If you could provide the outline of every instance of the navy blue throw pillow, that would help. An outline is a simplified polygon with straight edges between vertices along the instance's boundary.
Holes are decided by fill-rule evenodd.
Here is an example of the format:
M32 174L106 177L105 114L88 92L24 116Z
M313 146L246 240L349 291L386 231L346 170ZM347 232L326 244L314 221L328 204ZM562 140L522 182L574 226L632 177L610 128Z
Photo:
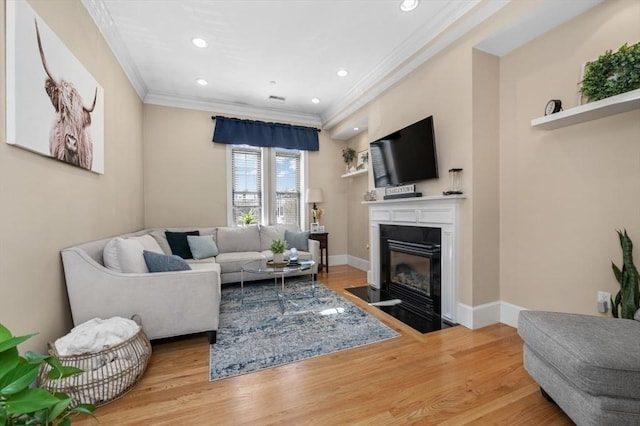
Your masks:
M193 257L190 247L188 243L187 236L189 235L200 236L198 229L194 231L182 232L178 232L166 231L165 234L169 245L173 254L177 255L185 259L192 259Z
M145 250L144 249L143 254L149 272L163 272L176 271L191 270L191 267L180 257L176 255L167 255Z

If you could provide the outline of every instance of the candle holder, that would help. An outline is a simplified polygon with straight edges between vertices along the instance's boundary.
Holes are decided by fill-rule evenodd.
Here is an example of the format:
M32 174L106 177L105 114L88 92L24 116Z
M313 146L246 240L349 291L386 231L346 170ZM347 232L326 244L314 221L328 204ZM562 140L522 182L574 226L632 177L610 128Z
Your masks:
M443 192L443 195L452 195L463 194L461 184L461 174L463 170L462 168L453 168L449 170L450 190Z

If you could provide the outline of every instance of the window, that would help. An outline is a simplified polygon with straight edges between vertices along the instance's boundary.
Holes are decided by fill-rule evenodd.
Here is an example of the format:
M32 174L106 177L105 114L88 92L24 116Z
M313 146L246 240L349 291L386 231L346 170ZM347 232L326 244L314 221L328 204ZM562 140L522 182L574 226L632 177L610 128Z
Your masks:
M261 148L242 145L230 145L228 149L231 174L231 182L228 218L229 225L234 225L238 223L238 217L245 213L253 211L256 217L257 222L275 224L297 224L300 228L303 221L302 195L304 186L303 172L306 156L303 151L274 148Z

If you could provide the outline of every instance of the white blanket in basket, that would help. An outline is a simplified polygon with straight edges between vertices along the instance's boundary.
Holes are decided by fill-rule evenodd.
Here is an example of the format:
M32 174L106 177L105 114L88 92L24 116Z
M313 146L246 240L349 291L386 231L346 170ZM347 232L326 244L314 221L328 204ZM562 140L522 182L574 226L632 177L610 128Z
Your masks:
M132 320L119 317L114 317L107 320L95 318L73 328L70 333L56 340L55 343L56 350L60 356L78 355L89 353L96 353L108 348L115 346L127 340L136 335L140 329L137 323Z

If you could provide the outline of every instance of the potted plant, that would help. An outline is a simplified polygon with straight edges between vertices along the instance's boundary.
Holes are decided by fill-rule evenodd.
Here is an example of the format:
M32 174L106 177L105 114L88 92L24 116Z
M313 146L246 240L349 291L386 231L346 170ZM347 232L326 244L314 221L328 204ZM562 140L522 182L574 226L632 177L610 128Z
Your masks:
M14 337L6 327L0 324L0 424L7 426L30 425L58 426L71 425L71 416L77 414L86 414L91 415L95 407L90 404L82 404L72 407L72 398L64 393L51 393L44 389L30 386L36 379L43 363L49 364L52 369L48 374L50 379L59 379L73 375L83 371L74 367L63 367L55 357L41 355L27 350L23 357L18 354L17 346L34 335L29 335Z
M353 148L349 147L342 149L342 153L343 159L346 165L346 169L348 173L349 172L351 163L352 163L356 156L356 152Z
M237 220L238 224L243 225L248 225L256 223L257 219L257 217L254 210L252 208L251 210L242 212L238 217Z
M273 260L274 264L284 264L284 253L287 248L287 242L281 239L277 239L272 241L270 249L273 253Z
M637 65L640 60L640 42L630 46L624 43L615 54L610 50L608 50L596 60L588 63L585 67L585 72L581 84L581 92L590 101L596 101L640 88L640 67Z
M632 242L625 229L624 232L617 230L622 250L623 258L622 268L620 268L612 262L612 268L615 276L621 288L615 296L615 300L611 300L612 314L615 318L633 319L636 312L640 307L640 295L639 282L640 278L637 269L634 264L632 256L633 246Z

